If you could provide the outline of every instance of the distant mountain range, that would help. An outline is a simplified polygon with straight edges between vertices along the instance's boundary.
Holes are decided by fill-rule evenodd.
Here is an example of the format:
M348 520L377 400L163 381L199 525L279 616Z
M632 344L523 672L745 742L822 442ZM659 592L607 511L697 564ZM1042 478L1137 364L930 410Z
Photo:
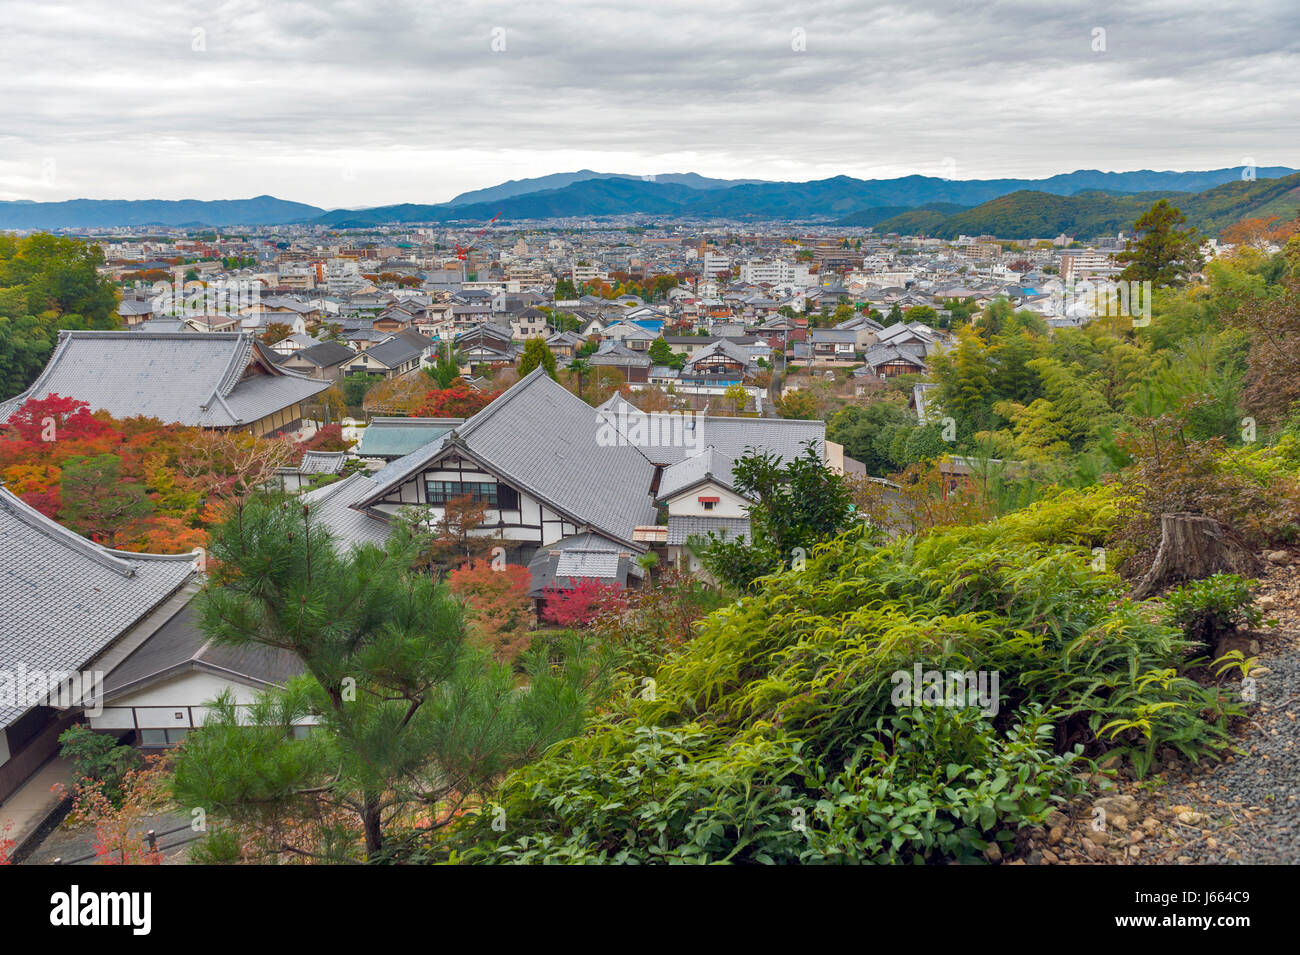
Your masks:
M219 227L246 225L277 225L313 219L326 211L310 205L263 195L251 199L233 200L104 200L78 199L59 202L0 201L0 229L66 229L126 226Z
M581 171L510 182L462 194L445 203L392 205L365 209L325 209L263 195L246 201L80 200L54 203L0 202L0 229L68 229L116 226L230 227L241 225L321 224L338 228L415 223L509 221L550 218L590 218L617 215L673 215L704 219L814 219L939 236L990 233L1010 237L1055 235L1060 232L1101 234L1130 226L1139 211L1160 195L1211 196L1202 202L1180 199L1179 206L1204 227L1273 203L1279 212L1290 207L1294 186L1277 187L1297 172L1289 167L1255 168L1255 181L1243 180L1243 166L1195 172L1143 171L1117 173L1083 170L1044 179L952 180L917 175L887 180L862 180L844 176L809 182L777 182L711 179L688 172L644 177Z
M695 173L681 173L659 174L649 178L627 174L613 173L600 173L585 169L576 172L560 173L529 179L513 180L491 187L465 192L448 201L446 205L457 206L480 202L493 202L531 193L562 188L579 182L597 179L622 179L651 181L681 185L700 190L722 189L741 184L759 183L764 180L746 179L729 180L708 178Z
M878 231L945 238L987 234L1009 239L1051 237L1060 234L1090 237L1130 230L1143 211L1160 198L1168 198L1186 215L1189 224L1212 236L1240 219L1272 215L1291 219L1300 207L1300 173L1280 178L1229 182L1195 194L1163 191L1118 195L1091 190L1068 196L1052 195L1041 191L1021 190L971 208L932 205L908 210L887 218L869 214L845 217L841 224L871 225Z

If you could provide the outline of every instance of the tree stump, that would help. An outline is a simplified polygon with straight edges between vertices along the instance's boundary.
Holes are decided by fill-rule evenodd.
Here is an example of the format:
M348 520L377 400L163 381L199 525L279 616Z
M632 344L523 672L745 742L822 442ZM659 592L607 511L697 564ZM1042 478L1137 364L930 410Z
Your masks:
M1217 573L1230 573L1253 577L1262 572L1262 564L1253 551L1235 531L1211 517L1182 512L1161 514L1161 541L1151 569L1134 585L1133 596L1137 599L1145 599L1169 587L1186 581L1203 579Z

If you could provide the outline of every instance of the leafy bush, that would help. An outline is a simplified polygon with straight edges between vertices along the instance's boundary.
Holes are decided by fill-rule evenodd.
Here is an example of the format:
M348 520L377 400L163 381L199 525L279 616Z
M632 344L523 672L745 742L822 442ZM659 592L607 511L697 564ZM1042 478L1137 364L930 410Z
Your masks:
M601 609L592 622L593 634L618 654L622 667L634 674L652 674L668 655L678 650L694 638L701 618L728 601L726 597L694 576L671 568L659 574L658 579L640 589L625 591L621 603Z
M141 754L132 747L119 744L113 736L95 732L84 725L78 724L68 728L59 737L61 756L70 760L79 782L101 784L105 794L113 803L120 799L122 782L128 772L139 767L142 762Z
M1255 628L1263 622L1263 613L1255 606L1253 588L1257 581L1230 574L1215 574L1210 577L1187 583L1169 592L1164 598L1164 616L1167 623L1182 630L1188 639L1208 648L1213 648L1218 638L1242 628Z
M1215 687L1203 687L1180 671L1192 646L1178 630L1150 619L1143 607L1124 598L1118 578L1091 570L1091 547L1105 539L1119 518L1118 496L1106 488L1064 493L990 524L939 530L881 546L867 529L854 530L817 549L805 568L759 579L747 597L704 618L699 636L659 668L653 700L628 696L585 736L563 742L507 779L492 810L462 822L448 842L428 844L426 857L474 862L561 861L925 862L974 859L990 840L1007 841L1077 789L1073 775L1080 760L1118 752L1144 773L1159 747L1172 746L1196 760L1228 746L1225 719L1236 705ZM893 675L919 664L928 670L999 674L999 706L984 712L959 707L895 706L891 698ZM490 828L498 808L505 811L505 832Z

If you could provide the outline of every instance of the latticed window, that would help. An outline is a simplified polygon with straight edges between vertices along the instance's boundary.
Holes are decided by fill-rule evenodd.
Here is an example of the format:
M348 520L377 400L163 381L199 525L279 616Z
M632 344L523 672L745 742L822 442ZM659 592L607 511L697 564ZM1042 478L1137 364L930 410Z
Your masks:
M430 478L426 483L426 487L428 503L435 505L444 505L453 499L469 495L477 502L484 503L493 508L513 509L518 507L518 496L513 488L493 482L435 480Z

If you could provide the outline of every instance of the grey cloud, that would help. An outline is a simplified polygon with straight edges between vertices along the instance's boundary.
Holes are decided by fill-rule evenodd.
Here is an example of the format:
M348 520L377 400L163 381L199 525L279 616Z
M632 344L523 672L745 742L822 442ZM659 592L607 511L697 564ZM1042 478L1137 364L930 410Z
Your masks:
M1248 155L1262 162L1295 164L1300 92L1290 80L1300 65L1300 8L1289 0L1251 3L1230 11L1211 3L918 3L782 2L531 3L269 2L100 3L80 0L57 5L0 4L7 27L0 50L9 89L0 107L0 198L183 196L220 197L268 192L325 205L437 200L496 180L557 172L572 161L612 171L667 172L659 163L684 155L704 174L804 179L839 173L865 175L932 174L949 158L960 176L1044 175L1076 168L1203 167L1235 164ZM51 182L38 171L45 157L56 157L61 174ZM505 51L492 52L493 29L504 29ZM1092 50L1095 29L1105 30L1105 52ZM794 30L803 31L804 50L791 49Z

